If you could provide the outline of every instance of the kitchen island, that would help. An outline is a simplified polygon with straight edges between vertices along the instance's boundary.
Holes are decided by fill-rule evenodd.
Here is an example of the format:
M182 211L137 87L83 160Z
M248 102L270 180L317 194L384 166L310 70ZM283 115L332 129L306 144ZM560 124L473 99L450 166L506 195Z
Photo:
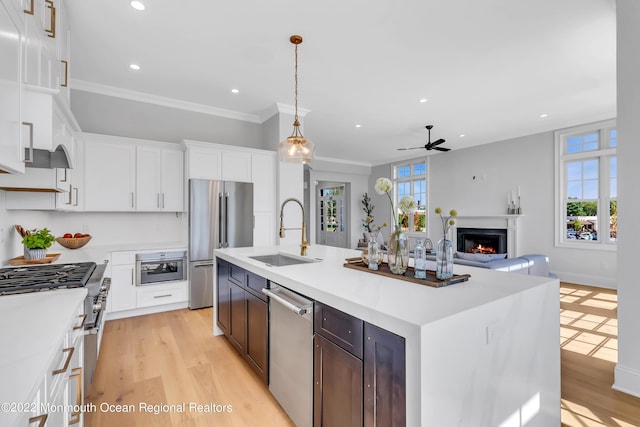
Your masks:
M317 262L278 267L270 266L249 257L280 252L298 255L299 246L287 246L219 249L215 251L216 256L278 284L405 338L406 362L406 425L411 426L425 425L455 426L560 426L559 283L557 279L513 274L471 267L455 266L454 274L471 274L470 280L443 288L435 288L346 268L344 259L359 256L359 251L317 245L308 247L307 257ZM214 324L215 333L221 333Z

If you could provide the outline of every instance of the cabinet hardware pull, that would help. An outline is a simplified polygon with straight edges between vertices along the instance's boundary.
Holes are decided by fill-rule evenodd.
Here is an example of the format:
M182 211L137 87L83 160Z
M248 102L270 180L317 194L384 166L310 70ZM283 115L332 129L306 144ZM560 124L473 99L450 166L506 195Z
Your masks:
M48 414L43 414L35 417L29 418L28 423L30 424L36 422L38 422L38 426L36 427L44 427L46 423L48 416Z
M62 350L63 353L67 352L67 357L64 364L62 368L55 370L52 371L52 375L57 375L66 372L68 368L73 355L75 348L73 347L69 347L71 348L66 348Z
M82 376L83 368L79 367L71 370L72 374L68 378L76 378L76 403L75 408L78 408L78 410L74 411L70 414L69 425L76 424L80 422L80 416L81 412L79 408L81 408L83 402L82 387Z
M78 206L79 202L78 195L78 187L74 187L73 189L75 194L75 203L73 204L74 206Z
M134 192L131 192L131 204L132 208L135 208L134 199Z
M61 87L67 87L68 85L68 61L64 60L61 60L65 67L64 72L64 83L61 83Z
M64 178L59 181L62 182L67 182L68 176L67 178L67 173L68 169L66 167L64 170Z
M72 203L72 184L69 184L69 193L68 191L69 196L69 200L64 204L71 205Z
M160 295L156 295L155 294L154 299L157 298L171 297L173 295L170 293L168 294Z
M77 326L73 327L73 331L74 330L82 329L84 326L87 316L87 314L84 314L77 317L82 318L81 323Z
M165 204L165 196L163 192L162 195L162 206L161 206L164 210Z
M33 123L29 122L22 122L22 125L27 126L29 129L29 147L25 149L25 153L27 152L29 153L28 157L28 159L26 154L25 154L25 158L24 163L33 163L34 159L33 160L34 152L34 146L33 127Z
M27 14L34 15L34 0L30 0L30 9L26 9L22 11Z
M56 28L56 23L55 25L56 17L56 8L55 8L52 0L45 0L46 5L47 3L47 9L48 7L51 11L50 16L50 27L49 29L45 29L45 31L50 38L55 38Z
M131 286L134 286L134 271L132 268L131 273Z
M157 193L157 208L160 208L160 193Z

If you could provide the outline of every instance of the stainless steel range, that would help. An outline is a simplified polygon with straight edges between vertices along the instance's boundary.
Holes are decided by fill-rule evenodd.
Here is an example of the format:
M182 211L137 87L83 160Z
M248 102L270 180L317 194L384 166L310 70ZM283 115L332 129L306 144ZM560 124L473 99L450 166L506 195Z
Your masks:
M83 287L87 288L88 293L85 302L85 312L86 318L84 322L85 343L84 358L84 382L86 391L91 382L97 361L105 319L104 316L110 284L110 278L104 277L107 264L97 264L93 262L83 262L79 263L23 266L0 269L0 296L23 293L49 291L60 289Z

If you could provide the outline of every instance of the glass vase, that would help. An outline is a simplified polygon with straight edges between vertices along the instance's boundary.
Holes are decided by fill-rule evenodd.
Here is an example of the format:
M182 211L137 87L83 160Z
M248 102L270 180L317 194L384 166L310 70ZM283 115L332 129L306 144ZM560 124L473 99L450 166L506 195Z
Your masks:
M387 247L388 267L392 273L400 275L404 274L407 270L409 258L409 249L407 237L401 229L398 228L390 235Z
M453 247L452 242L445 237L438 241L436 251L436 275L437 279L441 280L450 279L453 275Z

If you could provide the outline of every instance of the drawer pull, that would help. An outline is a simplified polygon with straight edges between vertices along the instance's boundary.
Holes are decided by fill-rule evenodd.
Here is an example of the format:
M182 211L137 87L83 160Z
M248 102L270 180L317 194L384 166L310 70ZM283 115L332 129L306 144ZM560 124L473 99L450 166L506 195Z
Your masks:
M56 9L52 0L45 0L46 6L51 11L50 14L50 27L49 29L45 29L45 33L46 31L48 37L53 38L57 37L56 36Z
M34 15L34 0L30 0L30 9L26 9L22 11L27 14Z
M82 318L81 323L77 326L73 327L73 331L74 330L82 329L84 326L87 316L88 315L84 314L77 317Z
M171 297L173 295L170 293L168 294L158 295L154 295L154 299L157 298Z
M68 368L74 352L74 347L69 347L71 348L66 348L61 351L64 353L68 353L64 364L62 368L52 371L52 375L57 375L66 372Z
M63 87L68 87L68 70L69 66L68 65L68 61L64 60L61 60L61 62L64 66L64 83L61 83L60 86Z
M76 378L76 403L75 407L80 408L83 402L82 387L82 377L83 367L72 369L72 374L68 378ZM78 410L71 413L70 416L69 425L76 424L80 422L80 416L81 412L79 408Z
M44 427L46 423L48 416L48 414L43 414L38 416L30 418L29 417L28 423L30 424L35 422L39 422L38 423L37 427Z

